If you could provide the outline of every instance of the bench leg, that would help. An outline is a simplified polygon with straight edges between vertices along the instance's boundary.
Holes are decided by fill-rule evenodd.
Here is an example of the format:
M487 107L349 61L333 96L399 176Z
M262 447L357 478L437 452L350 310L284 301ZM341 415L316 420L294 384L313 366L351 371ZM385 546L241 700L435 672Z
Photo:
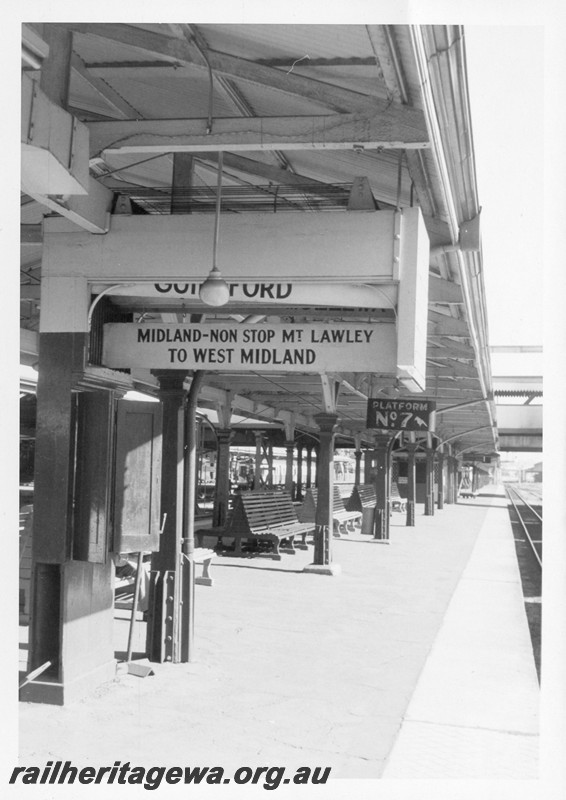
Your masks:
M213 580L210 574L210 567L212 558L208 558L203 560L203 565L202 576L195 577L195 582L200 585L211 586L213 585Z
M274 536L273 538L269 537L272 543L272 560L282 560L282 556L280 550L280 542L278 538Z

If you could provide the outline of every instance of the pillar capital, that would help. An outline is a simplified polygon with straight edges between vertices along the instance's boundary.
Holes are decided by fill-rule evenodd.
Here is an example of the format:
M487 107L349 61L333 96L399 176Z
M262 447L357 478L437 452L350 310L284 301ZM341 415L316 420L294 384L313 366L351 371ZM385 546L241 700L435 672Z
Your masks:
M374 445L375 449L387 448L389 445L393 437L391 433L385 433L379 432L374 434Z
M159 384L159 392L161 397L169 394L173 395L185 391L184 386L184 382L188 375L188 371L184 370L153 370L152 373L158 380Z
M338 419L338 415L331 413L324 412L314 415L314 419L319 427L321 432L328 433L333 433Z
M230 443L233 438L234 434L233 429L229 428L221 428L216 430L216 435L219 443L226 444Z

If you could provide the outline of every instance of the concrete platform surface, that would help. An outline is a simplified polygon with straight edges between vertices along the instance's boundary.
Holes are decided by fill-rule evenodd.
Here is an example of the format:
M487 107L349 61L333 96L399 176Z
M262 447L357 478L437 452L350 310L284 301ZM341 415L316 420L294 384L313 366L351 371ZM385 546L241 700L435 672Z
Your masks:
M65 707L20 703L20 763L42 764L47 760L70 760L77 765L111 765L117 760L138 765L218 765L229 771L242 766L332 767L331 778L496 777L537 778L538 687L504 493L493 489L484 496L449 506L427 518L418 506L415 528L406 528L404 513L393 514L390 544L375 542L358 531L333 540L333 559L342 568L336 576L302 572L312 560L312 546L276 562L264 557L218 557L212 566L213 586L196 586L195 662L187 664L155 664L153 676L139 678L119 668L116 678L87 699ZM129 611L116 609L115 650L123 655L126 649ZM145 625L139 618L133 657L143 657Z

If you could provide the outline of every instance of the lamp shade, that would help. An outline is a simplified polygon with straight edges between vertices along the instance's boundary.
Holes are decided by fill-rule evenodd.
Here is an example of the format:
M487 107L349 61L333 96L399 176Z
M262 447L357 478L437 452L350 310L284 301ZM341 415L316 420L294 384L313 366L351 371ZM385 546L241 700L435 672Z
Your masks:
M228 302L230 295L229 285L222 279L220 271L214 267L205 281L200 287L199 292L199 296L203 303L212 306L220 306L224 305Z

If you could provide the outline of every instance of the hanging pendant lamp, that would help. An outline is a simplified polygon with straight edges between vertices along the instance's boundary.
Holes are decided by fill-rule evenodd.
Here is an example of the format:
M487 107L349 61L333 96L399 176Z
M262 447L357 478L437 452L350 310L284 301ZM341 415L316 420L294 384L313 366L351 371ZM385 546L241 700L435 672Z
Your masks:
M200 287L199 292L199 296L203 303L212 306L223 306L228 302L230 295L229 285L224 281L220 272L217 267L217 254L219 235L221 204L221 192L223 160L223 152L221 151L218 158L218 168L214 233L213 252L213 261L212 268L206 280Z

